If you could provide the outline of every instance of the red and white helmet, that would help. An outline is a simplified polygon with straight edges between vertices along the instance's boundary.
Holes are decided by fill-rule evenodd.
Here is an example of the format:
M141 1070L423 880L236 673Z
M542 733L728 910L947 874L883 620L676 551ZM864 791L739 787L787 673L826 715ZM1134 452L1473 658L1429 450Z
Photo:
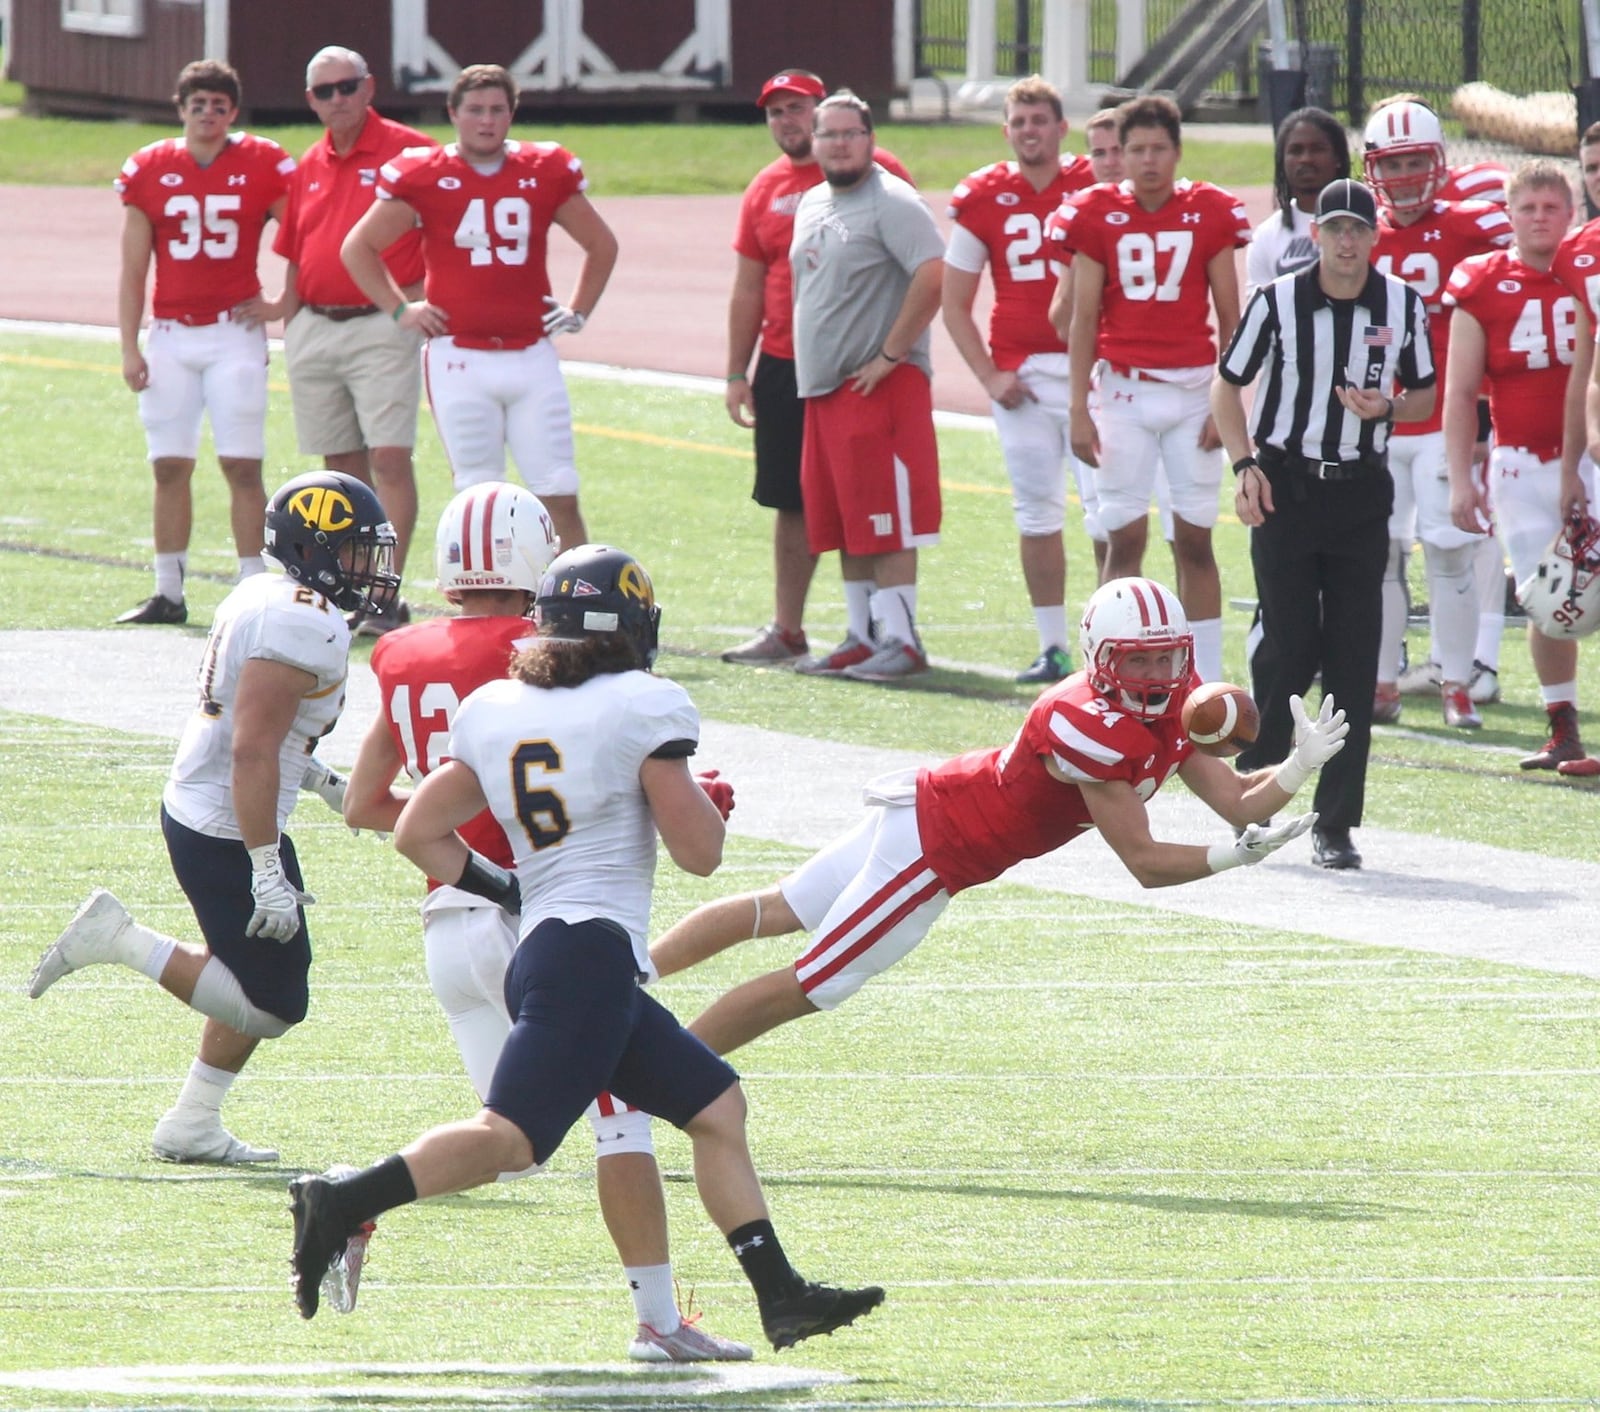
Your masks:
M1535 572L1517 586L1517 596L1532 623L1548 638L1579 639L1600 628L1600 522L1585 515L1575 515L1564 524L1539 562Z
M521 590L535 595L546 568L561 550L551 517L542 502L525 488L506 482L495 481L476 484L458 493L447 506L439 522L436 537L436 571L440 590L450 598L465 590Z
M1449 178L1443 131L1438 116L1427 105L1409 99L1383 105L1371 115L1364 131L1364 166L1367 182L1382 203L1393 210L1410 210L1430 204ZM1382 177L1377 166L1382 158L1423 154L1431 159L1428 169L1400 177Z
M1147 578L1131 577L1110 581L1098 588L1088 601L1080 625L1080 651L1090 686L1123 710L1142 719L1154 719L1164 714L1190 678L1194 641L1181 603L1169 589ZM1147 654L1173 651L1172 671L1158 679L1130 676L1124 671L1127 658L1134 653Z

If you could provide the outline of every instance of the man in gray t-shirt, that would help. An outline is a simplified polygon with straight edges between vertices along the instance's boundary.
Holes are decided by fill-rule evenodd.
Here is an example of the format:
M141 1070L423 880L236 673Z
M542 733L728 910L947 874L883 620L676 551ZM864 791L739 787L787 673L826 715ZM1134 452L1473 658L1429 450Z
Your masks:
M932 423L928 329L942 296L943 242L931 213L912 187L874 164L872 114L866 102L842 90L817 105L812 142L826 181L806 192L797 208L790 261L793 274L795 363L798 391L807 402L801 479L808 540L813 554L839 549L849 627L844 643L826 655L802 659L796 670L873 681L896 680L927 669L927 659L915 629L917 547L937 542L940 519L937 446Z

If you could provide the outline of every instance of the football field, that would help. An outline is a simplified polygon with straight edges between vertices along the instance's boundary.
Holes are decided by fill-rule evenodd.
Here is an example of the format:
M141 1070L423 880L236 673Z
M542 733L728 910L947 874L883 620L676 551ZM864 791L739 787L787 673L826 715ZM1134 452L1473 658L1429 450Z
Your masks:
M147 593L148 489L133 410L104 341L0 329L0 719L0 1406L4 1408L849 1408L1591 1406L1600 1398L1600 1242L1600 986L1591 932L1600 896L1600 793L1519 774L1541 716L1518 639L1506 638L1505 697L1474 741L1447 734L1426 708L1376 738L1363 873L1336 877L1311 869L1303 843L1254 868L1165 893L1139 893L1095 839L956 901L922 949L842 1011L770 1035L737 1056L750 1100L752 1142L786 1246L809 1277L884 1284L887 1304L857 1327L735 1369L645 1369L622 1360L633 1315L594 1203L588 1133L576 1130L546 1175L392 1213L379 1227L354 1314L299 1321L289 1293L286 1180L336 1161L369 1162L474 1104L423 971L413 869L306 798L292 824L312 893L313 1003L306 1024L260 1050L226 1105L235 1132L284 1151L280 1168L221 1172L156 1163L147 1144L192 1057L198 1020L137 975L94 969L28 1002L27 973L91 886L109 886L150 926L192 936L154 818L208 620L230 568L219 476L202 460L189 628L108 630L106 620ZM684 682L706 719L704 756L740 790L726 865L707 881L659 868L655 929L707 898L768 882L855 816L861 782L874 770L1008 739L1029 699L1006 678L1032 654L1004 479L990 434L953 424L942 432L948 532L924 562L923 628L938 668L910 690L878 689L723 666L715 655L766 615L768 521L748 503L748 452L713 396L691 386L580 377L573 384L591 530L642 558L665 606L662 670ZM695 1198L684 1139L658 1131L678 1273L716 1332L758 1343L754 1301ZM683 1016L795 951L781 939L749 944L659 987ZM407 598L431 609L431 527L449 492L430 427L420 448L423 512ZM1152 810L1161 836L1205 841L1226 833L1174 785ZM371 712L363 648L330 759L348 761ZM823 563L811 618L819 639L837 633L843 612L832 564ZM269 481L296 469L282 387L274 394ZM1249 594L1243 531L1219 530L1227 594ZM1231 612L1225 659L1240 678L1244 613ZM1073 600L1082 603L1087 545L1073 541Z

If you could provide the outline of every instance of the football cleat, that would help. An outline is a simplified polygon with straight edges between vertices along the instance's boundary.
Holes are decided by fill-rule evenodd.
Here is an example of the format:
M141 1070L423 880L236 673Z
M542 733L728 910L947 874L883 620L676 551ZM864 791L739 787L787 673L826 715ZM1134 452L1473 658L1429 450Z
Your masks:
M1031 665L1016 676L1018 684L1051 684L1062 680L1072 672L1070 655L1061 646L1053 646L1043 650Z
M1580 759L1563 761L1557 765L1557 771L1560 776L1568 778L1593 778L1600 777L1600 759L1586 756Z
M790 633L782 629L774 621L760 630L751 639L721 654L721 661L732 664L779 665L791 663L805 656L808 650L808 643L804 632Z
M753 1358L753 1350L749 1345L723 1338L699 1327L696 1319L682 1321L678 1328L669 1333L662 1333L641 1321L628 1350L628 1357L635 1362L664 1362L745 1361Z
M1524 770L1554 770L1565 762L1575 762L1585 758L1585 752L1580 740L1576 707L1570 703L1558 703L1546 707L1550 725L1550 737L1540 751L1523 758L1519 767Z
M1389 684L1379 683L1375 690L1372 714L1373 723L1393 724L1401 720L1402 708L1401 693L1397 686Z
M308 1320L317 1314L324 1279L334 1261L346 1252L349 1237L339 1213L334 1183L327 1177L307 1175L294 1179L289 1185L294 1229L291 1264L293 1285L297 1306L302 1317Z
M1460 729L1479 729L1482 725L1481 717L1472 702L1467 688L1459 685L1452 685L1441 688L1444 721L1447 726Z
M891 682L928 671L928 662L919 642L907 643L896 637L891 637L866 659L844 668L840 675L853 680L873 682Z
M187 622L187 604L182 600L173 600L158 594L150 597L134 608L122 614L115 619L116 624L144 624L181 625Z
M1439 692L1442 682L1441 669L1437 663L1429 661L1407 669L1400 674L1397 685L1401 695L1421 695L1430 696Z
M806 656L796 663L795 669L798 673L808 675L840 675L847 668L863 663L874 655L874 648L850 632L839 646L821 657Z
M761 1308L764 1331L775 1349L781 1350L804 1340L848 1325L881 1304L886 1296L880 1287L845 1290L804 1281L782 1297Z
M222 1127L219 1116L209 1112L199 1113L173 1108L159 1121L152 1137L152 1152L157 1159L168 1162L219 1165L250 1165L276 1162L280 1158L278 1150L259 1147L236 1138Z
M30 977L28 995L35 1000L63 976L90 965L124 962L128 959L121 954L120 939L131 922L131 916L116 897L106 889L95 889L53 944L41 957Z
M1494 704L1500 701L1500 691L1497 670L1479 661L1475 661L1471 678L1468 687L1469 696L1475 704Z

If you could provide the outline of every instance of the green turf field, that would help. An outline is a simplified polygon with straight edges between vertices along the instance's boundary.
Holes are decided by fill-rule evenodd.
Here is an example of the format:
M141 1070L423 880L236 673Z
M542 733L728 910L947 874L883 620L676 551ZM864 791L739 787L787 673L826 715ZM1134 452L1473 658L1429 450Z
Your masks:
M92 885L110 886L154 927L191 930L153 821L171 741L53 718L62 683L42 679L0 745L0 1408L470 1408L489 1406L944 1409L1594 1405L1600 1378L1594 1334L1600 984L1546 973L1327 940L1310 914L1293 934L1008 886L966 894L898 974L834 1016L791 1027L743 1052L753 1143L786 1244L808 1275L884 1283L889 1302L862 1325L726 1377L619 1368L633 1317L593 1204L588 1135L577 1131L545 1177L395 1213L376 1237L357 1313L301 1323L289 1298L286 1178L337 1160L370 1161L473 1104L423 973L413 873L371 837L352 838L315 798L295 815L319 957L309 1021L259 1053L227 1105L236 1132L285 1151L279 1170L217 1173L155 1163L148 1134L187 1071L198 1023L139 976L91 970L28 1002L28 970ZM947 536L924 560L923 627L942 668L910 690L875 689L722 666L714 655L765 616L769 523L748 501L747 449L714 396L573 380L591 531L640 554L665 605L663 670L685 682L706 716L833 740L945 752L1009 737L1028 698L1000 675L1032 656L1003 473L990 435L944 432ZM0 628L94 628L148 592L148 473L112 344L0 333ZM1424 718L1378 734L1369 822L1525 850L1563 889L1562 857L1594 862L1600 793L1521 777L1512 754L1538 732L1535 692L1519 645L1506 641L1506 701L1470 744ZM677 1267L716 1331L755 1342L759 1324L733 1259L697 1208L682 1139L660 1135ZM704 899L774 879L798 853L739 837L713 880L659 871L657 928ZM199 634L231 568L220 477L201 465L189 632ZM662 985L662 999L688 1015L729 985L794 954L783 940L752 945ZM408 597L427 607L432 524L448 495L443 461L424 417L422 527ZM269 430L269 480L297 468L281 386ZM1226 592L1249 594L1242 529L1219 531ZM824 564L811 623L826 638L843 618L833 570ZM1242 676L1243 612L1227 615L1229 672ZM1072 599L1082 603L1088 549L1074 536ZM1270 862L1249 877L1261 889L1291 886ZM190 685L172 683L176 730ZM1600 700L1591 660L1584 699Z

